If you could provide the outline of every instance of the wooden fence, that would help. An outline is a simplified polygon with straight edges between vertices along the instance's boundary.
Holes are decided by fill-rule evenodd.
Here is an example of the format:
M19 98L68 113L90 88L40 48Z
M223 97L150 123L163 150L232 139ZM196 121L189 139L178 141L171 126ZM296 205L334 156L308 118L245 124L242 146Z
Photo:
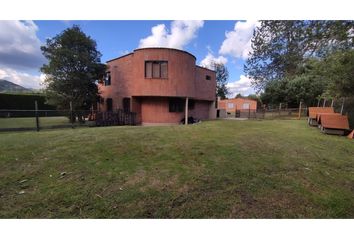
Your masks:
M132 112L125 112L124 110L118 109L118 110L106 112L96 112L94 117L95 123L96 121L96 126L103 126L124 125L136 125L136 113Z

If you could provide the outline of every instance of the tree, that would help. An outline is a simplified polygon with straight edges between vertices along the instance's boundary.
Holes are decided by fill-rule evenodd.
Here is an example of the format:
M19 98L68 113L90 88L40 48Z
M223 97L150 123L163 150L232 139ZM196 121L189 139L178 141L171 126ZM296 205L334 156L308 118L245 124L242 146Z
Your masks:
M354 44L352 32L354 28L354 21L262 21L260 26L255 29L251 42L252 50L249 57L244 67L245 74L253 79L253 84L258 91L265 88L268 82L285 78L291 79L299 74L299 68L308 58L315 57L322 58L328 54L339 49L350 49Z
M227 67L224 64L220 63L215 63L215 61L212 65L212 67L216 72L216 96L221 98L222 99L226 99L226 97L229 93L228 89L226 85L228 81L229 75Z
M237 93L239 94L236 94L235 98L242 98L243 97L241 93Z
M350 50L346 51L337 51L330 55L325 58L322 62L321 70L319 73L320 77L326 79L328 83L328 87L326 92L330 95L336 97L354 97L354 50Z
M296 107L299 105L300 101L303 102L309 106L313 105L316 98L323 94L328 85L328 83L325 79L318 75L319 67L321 63L317 60L311 59L304 64L299 70L299 73L295 76L291 78L285 78L277 80L274 80L268 83L267 84L261 96L262 101L267 104L272 104L287 103L289 107Z
M83 109L89 109L96 101L98 94L98 88L95 82L102 77L105 72L106 66L100 63L101 53L97 50L97 46L96 42L84 33L79 26L75 25L52 38L46 40L46 45L42 46L41 49L44 55L48 59L48 63L43 65L41 70L46 76L45 82L46 88L45 90L49 103L56 105L58 109L68 109L71 101L74 110Z

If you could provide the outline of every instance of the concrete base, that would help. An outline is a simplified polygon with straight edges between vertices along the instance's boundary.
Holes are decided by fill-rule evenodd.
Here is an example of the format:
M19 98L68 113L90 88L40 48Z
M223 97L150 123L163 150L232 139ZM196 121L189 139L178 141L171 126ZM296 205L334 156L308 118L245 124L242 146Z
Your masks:
M140 124L143 126L172 126L179 125L179 123L150 123L144 122Z
M335 135L339 135L343 136L345 132L345 130L339 129L334 129L324 128L322 125L321 127L321 132L327 134Z
M318 126L318 124L316 120L312 118L308 118L308 124L311 126L315 126L313 127Z

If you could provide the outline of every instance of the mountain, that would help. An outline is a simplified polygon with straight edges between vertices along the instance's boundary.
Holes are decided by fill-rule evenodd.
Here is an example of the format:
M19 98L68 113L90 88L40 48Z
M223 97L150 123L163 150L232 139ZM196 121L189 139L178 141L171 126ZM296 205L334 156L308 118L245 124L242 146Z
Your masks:
M9 92L29 92L32 90L23 87L14 83L13 83L9 81L0 79L0 93Z

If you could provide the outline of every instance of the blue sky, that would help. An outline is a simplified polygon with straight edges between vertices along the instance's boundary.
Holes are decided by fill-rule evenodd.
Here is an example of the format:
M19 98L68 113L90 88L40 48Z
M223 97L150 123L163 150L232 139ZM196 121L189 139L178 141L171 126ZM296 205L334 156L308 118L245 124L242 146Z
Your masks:
M44 44L46 39L53 37L74 24L79 25L85 33L97 41L97 46L102 55L101 61L105 62L110 59L118 57L141 47L171 47L185 50L196 56L198 65L208 67L212 61L224 63L228 68L230 76L228 86L231 98L238 93L246 95L254 92L250 84L250 79L243 75L243 65L248 56L250 50L250 40L254 28L259 23L255 21L160 21L126 21L122 20L110 21L99 20L79 21L49 21L0 21L0 79L5 79L30 88L40 88L45 75L40 73L39 68L45 61L40 51L40 46Z

